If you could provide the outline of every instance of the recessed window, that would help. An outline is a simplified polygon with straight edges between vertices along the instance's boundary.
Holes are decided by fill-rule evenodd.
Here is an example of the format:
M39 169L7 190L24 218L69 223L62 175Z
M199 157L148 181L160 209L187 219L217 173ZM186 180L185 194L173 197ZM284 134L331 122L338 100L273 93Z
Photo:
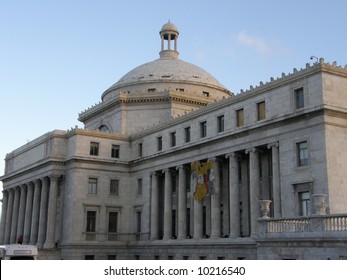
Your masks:
M304 107L304 90L303 88L299 88L294 90L295 106L296 109L300 109Z
M148 92L156 92L156 88L150 88L149 87Z
M308 164L308 145L307 141L304 141L297 143L297 157L298 163L297 161L298 166L307 166Z
M141 177L140 179L137 180L137 195L140 196L142 195L142 186L143 182Z
M120 152L120 146L118 145L112 145L111 152L111 157L114 158L119 158Z
M261 120L265 119L266 115L265 110L265 101L263 101L258 103L257 104L257 119L258 121Z
M237 110L236 111L236 126L239 127L243 126L244 124L244 109L242 108Z
M109 212L108 230L109 233L117 233L118 231L118 212Z
M172 147L176 146L176 132L174 132L170 133L171 148Z
M137 233L141 233L142 229L142 212L140 211L136 211L136 231Z
M97 189L98 179L96 178L89 178L88 183L88 194L95 195L97 194Z
M98 128L99 130L100 131L105 132L109 131L109 129L107 125L102 125Z
M157 137L157 150L160 151L162 150L162 136L158 136L160 137Z
M223 132L224 130L224 115L220 115L222 116L218 116L217 119L217 129L218 133Z
M299 205L300 209L299 210L300 212L300 216L307 216L309 215L310 197L310 192L306 191L304 192L300 192L299 195Z
M95 142L91 142L90 145L90 155L97 156L98 156L99 152L99 143Z
M143 155L143 145L144 144L140 143L138 145L138 153L139 157L142 157Z
M87 211L86 224L86 232L95 232L96 230L96 211Z
M210 96L210 93L205 91L203 91L203 96L208 97Z
M190 127L186 127L184 130L185 136L185 142L187 143L191 141L191 129Z
M204 121L200 123L200 137L203 138L207 136L207 123L208 122Z
M110 182L110 196L118 196L119 194L119 180L111 179Z

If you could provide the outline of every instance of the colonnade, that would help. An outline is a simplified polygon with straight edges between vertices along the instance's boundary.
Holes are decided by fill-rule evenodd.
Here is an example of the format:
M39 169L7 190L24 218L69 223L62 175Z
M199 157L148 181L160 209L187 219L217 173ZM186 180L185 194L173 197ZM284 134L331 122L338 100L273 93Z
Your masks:
M49 175L17 186L12 188L5 189L3 192L3 197L0 232L0 243L5 244L15 243L19 242L25 244L31 244L36 245L40 248L45 248L50 249L56 246L55 228L56 224L57 208L58 185L61 177L60 175Z
M247 205L248 217L249 237L257 233L257 222L260 217L260 199L270 199L261 197L261 179L259 159L265 148L271 157L271 181L268 185L273 201L273 211L272 216L277 218L281 216L280 182L279 173L279 151L278 142L259 148L252 148L204 160L212 162L214 175L213 192L204 198L205 202L191 198L196 186L191 186L189 195L186 186L189 173L185 172L185 168L189 168L190 163L175 166L161 170L157 170L151 173L151 197L150 240L162 239L166 240L174 238L181 239L192 238L196 239L205 238L219 238L223 237L236 238L241 237L241 204ZM245 183L240 182L240 176L241 160L247 162L246 181L247 194L243 195L239 192L244 192ZM188 233L187 226L189 222L187 216L192 218L192 228ZM207 237L204 232L203 225L209 224L209 233ZM227 215L223 215L223 211L228 211ZM221 183L221 178L227 182ZM208 205L208 213L206 214L206 207ZM172 176L177 177L173 182ZM176 187L172 184L177 181ZM219 176L222 169L223 175ZM191 215L186 215L189 210ZM172 219L177 219L173 223ZM172 193L175 188L175 194Z

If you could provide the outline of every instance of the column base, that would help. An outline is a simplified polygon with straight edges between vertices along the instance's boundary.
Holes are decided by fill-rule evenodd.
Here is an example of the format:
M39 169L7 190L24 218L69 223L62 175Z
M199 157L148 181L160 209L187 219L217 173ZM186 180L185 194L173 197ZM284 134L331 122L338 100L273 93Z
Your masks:
M56 247L55 244L55 242L53 241L46 241L43 246L44 249L52 249Z

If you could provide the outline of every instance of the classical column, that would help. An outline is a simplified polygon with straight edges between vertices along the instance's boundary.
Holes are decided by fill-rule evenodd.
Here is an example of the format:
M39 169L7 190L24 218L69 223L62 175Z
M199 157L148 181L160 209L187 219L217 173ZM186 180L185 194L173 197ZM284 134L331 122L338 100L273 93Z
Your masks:
M32 182L27 184L27 192L26 205L25 212L24 227L23 242L24 244L28 244L30 240L31 228L32 215L33 201L33 190L34 186Z
M41 188L40 184L40 180L35 180L34 183L34 194L33 205L32 216L31 225L30 244L31 244L35 245L37 241L38 235L39 212L40 210L40 190Z
M4 242L5 244L9 244L10 243L11 229L12 214L13 210L14 191L13 189L9 189L8 192L9 193L8 204L7 210L5 231Z
M164 221L163 240L167 240L172 238L172 188L172 182L171 173L170 169L164 169L163 172L165 174L164 199Z
M211 196L211 238L220 238L221 234L221 219L220 198L220 170L219 161L215 158L210 159L210 160L213 164L214 179L213 184L213 190Z
M5 232L6 220L8 205L8 191L3 191L3 197L2 206L1 217L0 234L0 244L4 244L5 242L4 243Z
M19 189L20 188L16 187L14 189L14 195L13 210L12 217L11 228L10 243L16 243L17 241L18 236L17 235L18 217L19 203L20 196Z
M196 199L194 199L194 221L193 238L195 239L199 239L203 237L203 205L202 200L200 201Z
M257 221L260 216L259 198L260 190L260 184L259 161L259 153L257 149L253 148L245 151L249 154L249 177L250 183L249 181L250 187L250 214L251 236L256 234L257 232Z
M239 195L239 191L238 168L238 159L236 153L231 153L226 156L229 160L229 185L230 183L229 193L230 221L230 229L229 238L236 238L240 236L240 214Z
M21 185L20 188L20 200L19 207L18 220L17 233L18 237L20 237L20 235L23 241L24 227L25 210L26 198L26 185Z
M49 181L47 177L46 177L41 180L42 181L41 194L40 208L39 225L38 237L37 246L39 248L43 248L43 247L45 240L47 229L47 207L49 183Z
M49 196L48 208L47 217L47 225L46 240L44 244L44 248L47 249L54 248L55 246L55 230L56 218L57 198L57 194L58 180L59 176L57 175L53 175L49 176L50 181Z
M155 240L159 239L159 226L158 222L159 218L159 200L158 179L158 175L156 172L152 172L151 175L152 178L151 183L152 184L151 189L151 225L150 238L151 240Z
M279 218L282 216L281 211L281 195L280 176L280 172L279 151L279 146L278 142L268 144L268 148L272 148L272 186L273 198L274 214L273 212L274 218Z
M186 229L187 223L187 204L186 181L186 177L185 168L182 164L176 168L179 172L178 187L178 239L185 239L187 236L187 227Z

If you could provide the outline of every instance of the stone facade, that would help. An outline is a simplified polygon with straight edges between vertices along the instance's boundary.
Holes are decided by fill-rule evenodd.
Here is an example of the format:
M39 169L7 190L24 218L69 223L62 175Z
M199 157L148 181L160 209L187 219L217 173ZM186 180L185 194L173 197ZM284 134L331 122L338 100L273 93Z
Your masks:
M67 131L53 130L6 155L5 175L1 177L3 184L3 196L0 243L13 243L22 235L24 243L38 244L41 258L86 259L235 259L342 259L347 257L347 191L345 178L347 155L347 69L321 61L281 77L234 95L204 70L179 59L177 47L178 29L171 23L167 23L160 32L162 46L159 59L134 69L103 93L101 102L82 112L78 118L86 125L83 129L73 128ZM270 213L261 212L261 202L270 206Z

